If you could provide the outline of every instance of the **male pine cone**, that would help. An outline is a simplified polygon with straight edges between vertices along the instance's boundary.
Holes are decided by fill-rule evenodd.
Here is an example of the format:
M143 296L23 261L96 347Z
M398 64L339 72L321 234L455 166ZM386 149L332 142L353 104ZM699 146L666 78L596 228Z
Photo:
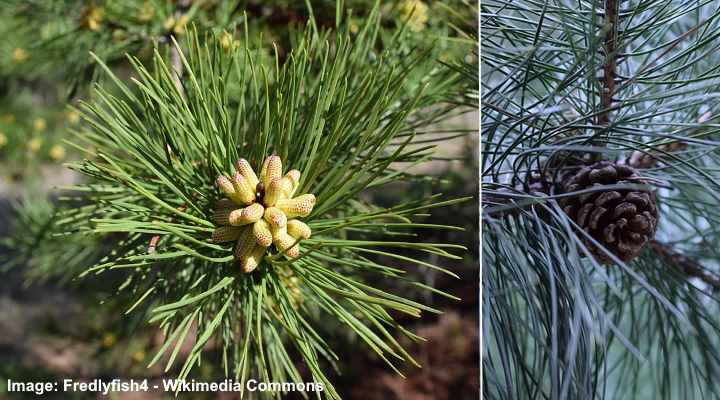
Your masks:
M657 228L658 214L655 193L649 190L623 189L614 189L602 190L603 186L618 184L641 184L646 183L632 167L607 161L602 161L583 167L563 181L563 192L568 193L594 188L599 190L568 197L561 200L561 205L566 214L589 235L622 261L627 262L638 256L644 247L654 236ZM612 265L613 261L608 255L589 240L583 239L597 261Z
M296 218L307 217L312 211L316 200L313 194L294 195L298 189L301 173L297 170L290 170L283 177L282 170L282 160L275 154L266 159L258 176L247 161L243 159L237 161L235 174L231 177L220 175L216 181L218 188L227 197L216 201L213 216L216 227L212 234L212 241L219 243L236 241L234 256L243 271L248 273L257 268L264 257L267 248L274 244L277 251L293 259L300 255L299 241L310 238L311 232L310 227Z

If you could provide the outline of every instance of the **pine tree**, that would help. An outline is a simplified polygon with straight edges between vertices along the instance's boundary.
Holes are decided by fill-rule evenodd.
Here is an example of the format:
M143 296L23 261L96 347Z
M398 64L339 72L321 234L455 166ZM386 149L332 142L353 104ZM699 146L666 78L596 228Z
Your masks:
M400 374L399 364L419 365L401 343L423 340L397 322L399 314L415 318L440 311L393 291L393 287L411 288L458 301L457 297L419 281L412 269L425 268L456 277L449 266L466 256L465 246L433 241L432 232L461 228L422 221L434 210L468 201L473 195L453 198L439 194L395 199L389 207L375 204L364 194L397 182L419 186L435 178L412 172L410 168L433 161L436 143L472 132L462 129L438 129L439 124L476 107L477 55L473 53L472 8L432 7L446 19L429 20L429 7L422 1L357 2L352 11L342 2L318 5L271 4L271 16L265 21L251 2L60 2L14 3L8 18L18 30L31 30L39 20L49 20L37 44L15 45L8 52L22 55L1 71L8 75L57 80L57 100L70 97L73 104L66 113L72 136L65 141L71 160L65 164L84 177L78 184L60 186L58 205L29 200L19 209L15 232L28 232L1 242L18 255L11 265L27 265L29 278L44 280L96 279L112 272L124 274L112 303L125 305L125 314L145 320L163 332L164 341L148 365L161 364L172 377L189 378L201 362L216 365L226 376L244 382L251 377L274 382L323 382L325 397L339 398L330 378L343 365L326 341L328 330L345 330ZM181 345L192 337L194 345L187 356L181 355ZM209 346L219 350L219 358L207 353ZM64 69L52 64L64 59Z
M484 373L483 393L487 398L560 399L568 398L661 399L719 398L715 378L720 370L718 302L717 170L718 160L717 111L718 28L720 14L717 1L687 2L667 0L541 1L490 0L482 3L482 181Z

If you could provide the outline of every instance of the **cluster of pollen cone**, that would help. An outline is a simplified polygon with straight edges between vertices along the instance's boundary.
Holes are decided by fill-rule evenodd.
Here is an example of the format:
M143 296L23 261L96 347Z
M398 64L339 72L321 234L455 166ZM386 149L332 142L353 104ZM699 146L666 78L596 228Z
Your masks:
M310 227L296 218L308 216L315 205L315 195L305 194L295 197L295 193L298 188L300 174L299 170L291 170L282 175L282 160L275 154L265 160L258 176L245 159L240 159L236 165L236 173L232 178L222 175L217 178L219 189L228 197L218 201L215 208L214 219L217 226L212 236L213 241L218 242L236 241L234 256L244 272L250 272L257 268L269 247L273 244L278 252L282 252L292 258L298 257L300 252L299 242L310 237L311 233Z

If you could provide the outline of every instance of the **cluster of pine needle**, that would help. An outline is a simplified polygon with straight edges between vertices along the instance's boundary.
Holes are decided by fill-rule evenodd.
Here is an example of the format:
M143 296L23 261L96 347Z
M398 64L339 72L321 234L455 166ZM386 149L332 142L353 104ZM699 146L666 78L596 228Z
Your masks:
M128 55L134 77L131 82L122 81L100 57L94 56L105 77L93 90L92 99L78 106L86 128L77 131L71 145L84 159L68 165L86 178L83 183L65 187L60 207L53 215L54 241L77 237L104 243L99 261L83 269L80 278L119 269L127 275L117 294L127 300L128 313L140 313L164 332L165 341L148 365L164 362L166 372L180 361L176 376L183 379L198 365L209 343L220 348L222 367L227 375L242 381L254 376L270 381L322 381L330 398L338 397L327 374L339 359L323 338L328 321L351 330L369 349L395 369L398 362L417 363L394 336L398 333L414 341L422 339L395 322L397 312L415 317L439 311L370 283L377 277L455 299L413 278L415 268L431 268L454 276L445 266L461 259L466 249L460 245L427 241L422 232L458 228L421 222L434 208L451 206L468 198L444 198L439 194L417 199L400 199L389 208L375 205L362 194L398 182L419 182L429 179L408 169L433 160L434 142L445 139L434 130L444 120L467 111L457 99L468 77L452 65L437 62L430 49L411 51L391 44L413 31L399 31L380 52L376 47L382 31L377 4L362 25L352 29L339 18L337 29L323 29L311 24L293 39L294 46L284 60L255 58L251 40L236 46L224 46L223 35L201 34L189 28L180 44L170 37L177 64L173 65L157 50L150 64ZM186 358L178 361L180 346L192 335L195 343ZM442 266L426 261L425 255L445 261ZM307 374L298 371L299 359L307 368Z

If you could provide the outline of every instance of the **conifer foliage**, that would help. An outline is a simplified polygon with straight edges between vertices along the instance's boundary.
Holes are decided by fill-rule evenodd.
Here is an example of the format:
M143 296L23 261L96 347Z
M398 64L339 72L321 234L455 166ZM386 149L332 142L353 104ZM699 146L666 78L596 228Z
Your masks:
M720 369L718 302L718 180L718 86L720 9L717 1L688 2L671 0L533 1L482 1L481 24L483 30L482 107L483 253L484 393L487 398L560 399L691 399L719 398L720 391L715 379Z
M375 49L380 27L377 5L355 34L343 24L332 30L321 30L311 24L293 40L295 44L285 60L256 58L250 41L240 46L224 46L222 36L204 35L189 27L183 43L172 42L181 68L173 68L157 50L150 66L130 56L135 76L129 83L118 78L100 58L95 59L106 74L105 83L94 87L93 98L78 107L88 128L75 136L74 148L86 158L70 165L86 177L88 182L64 188L70 192L56 218L66 233L96 237L112 244L102 260L82 273L82 277L119 269L128 274L118 294L127 298L128 312L147 313L149 322L162 328L166 340L149 364L163 363L180 378L187 377L210 345L219 350L225 374L243 381L253 376L269 381L305 382L307 378L325 384L327 397L338 398L327 373L339 360L322 337L329 320L346 327L393 369L398 362L417 364L393 334L400 333L413 341L421 339L394 321L398 313L415 317L440 311L368 283L369 277L379 277L454 298L409 277L408 268L422 267L453 273L422 258L429 253L446 264L462 258L464 247L449 243L433 243L411 233L431 229L458 229L451 226L423 224L421 219L434 208L466 201L432 196L380 207L363 199L363 191L398 181L415 181L424 177L408 173L406 168L432 160L434 135L423 130L458 112L456 105L445 102L464 80L461 74L436 62L427 51L406 52L390 45L380 52ZM180 346L192 335L195 344L187 358L179 359ZM301 373L297 366L300 359L309 370Z

